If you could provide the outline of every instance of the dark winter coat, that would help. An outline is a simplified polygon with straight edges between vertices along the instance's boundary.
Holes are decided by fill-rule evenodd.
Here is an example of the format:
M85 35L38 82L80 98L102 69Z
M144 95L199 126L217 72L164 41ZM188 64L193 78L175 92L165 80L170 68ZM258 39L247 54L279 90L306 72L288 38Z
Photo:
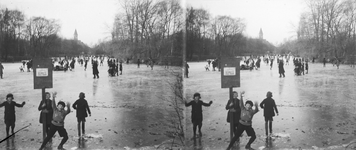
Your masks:
M10 102L10 103L6 101L2 103L1 102L0 107L1 107L5 106L4 115L4 120L7 121L5 120L10 120L14 121L16 120L15 111L15 106L18 107L23 107L23 104L19 104L13 101Z
M3 73L3 70L4 68L2 64L0 64L0 75L4 74Z
M285 73L284 66L284 64L281 60L279 63L279 67L278 65L279 69L279 73L281 74Z
M99 63L95 62L93 64L93 72L94 76L95 74L99 74L98 68L98 64Z
M185 104L186 107L191 106L192 106L191 115L191 119L192 123L201 123L203 120L202 110L202 106L209 106L212 104L206 103L202 102L204 101L198 100L197 102L194 100L190 101L190 102Z
M260 107L264 109L264 116L267 117L271 117L275 116L274 110L275 111L276 111L277 114L278 112L278 110L275 103L274 99L270 98L268 98L264 99L260 104Z
M76 113L76 117L79 118L84 118L88 116L87 111L90 115L91 113L91 112L87 102L85 99L79 99L74 102L76 103L73 103L72 107L77 110Z
M225 110L228 110L234 108L235 110L234 114L233 112L234 116L234 123L238 123L240 119L241 111L241 109L239 103L239 99L235 98L231 100L228 100L228 102L225 108L227 109ZM227 122L230 122L229 116L228 115ZM230 104L233 103L233 104L231 107Z
M46 113L46 124L51 124L51 123L53 116L52 100L48 99L46 100L45 100L46 105L47 106L43 107L42 106L44 102L44 101L41 101L38 108L39 111L43 111L41 110L47 109L48 113ZM42 123L43 123L43 113L41 112L39 122Z

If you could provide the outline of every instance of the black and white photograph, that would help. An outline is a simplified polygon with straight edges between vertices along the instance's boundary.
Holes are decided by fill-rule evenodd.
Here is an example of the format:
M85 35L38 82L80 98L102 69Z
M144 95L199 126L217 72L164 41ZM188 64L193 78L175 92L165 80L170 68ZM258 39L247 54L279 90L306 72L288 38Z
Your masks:
M55 149L120 149L174 149L184 148L183 81L182 72L183 56L183 8L178 0L164 1L142 0L42 0L5 0L0 2L0 54L1 58L0 105L1 112L0 117L0 148L5 150L36 149L50 150Z
M356 148L356 119L355 115L356 101L356 71L354 66L356 57L355 26L356 1L352 0L186 0L186 58L184 84L186 113L185 148L191 150L214 149L257 149L261 150L268 149L335 149L340 150Z
M356 53L356 1L352 0L0 0L0 112L0 149L8 150L90 150L94 149L131 150L279 150L321 149L336 150L347 150L356 149L356 71L355 67Z

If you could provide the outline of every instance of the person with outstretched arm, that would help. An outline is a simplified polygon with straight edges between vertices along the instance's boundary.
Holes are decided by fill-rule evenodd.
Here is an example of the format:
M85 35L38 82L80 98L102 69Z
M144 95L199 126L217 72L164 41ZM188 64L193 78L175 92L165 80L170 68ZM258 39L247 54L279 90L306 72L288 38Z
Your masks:
M227 149L227 150L231 149L233 145L239 138L244 131L246 131L247 135L251 137L245 147L246 149L250 149L251 148L251 144L255 141L256 137L256 135L254 130L252 127L252 119L255 114L259 111L258 106L258 102L255 102L255 109L252 109L253 104L251 100L246 101L245 105L243 105L243 96L244 92L241 92L240 95L240 102L241 114L237 131L236 132Z
M67 115L69 114L71 110L70 108L70 104L71 103L67 102L67 105L62 101L59 101L56 107L56 103L55 98L57 94L55 91L52 95L53 97L52 107L53 109L53 118L51 122L51 125L50 130L48 135L43 142L40 148L40 150L44 149L44 148L48 141L52 138L54 134L58 131L60 137L63 137L60 144L59 143L58 149L63 149L64 142L65 143L68 139L68 134L65 128L64 127L64 120L66 116ZM67 107L67 110L63 109L65 108L66 105Z

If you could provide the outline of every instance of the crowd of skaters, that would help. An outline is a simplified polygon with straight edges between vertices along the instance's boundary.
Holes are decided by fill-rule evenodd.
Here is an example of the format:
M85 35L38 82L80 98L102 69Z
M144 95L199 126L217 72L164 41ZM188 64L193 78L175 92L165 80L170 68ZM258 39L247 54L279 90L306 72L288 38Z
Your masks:
M84 71L88 70L87 69L88 63L91 62L94 79L99 77L99 72L98 67L103 65L104 60L107 56L90 56L86 57L80 56L76 56L78 57L52 57L52 63L54 72L55 71L62 71L67 72L68 70L70 71L74 71L76 63L77 64L78 64L82 67L84 67ZM124 61L117 58L107 57L108 73L111 76L115 76L122 75L123 67L122 63ZM20 72L25 72L25 71L27 67L27 72L31 72L33 69L32 65L34 60L30 59L32 60L23 60L21 61L22 65L21 64L19 68ZM4 71L4 67L0 61L0 77L2 80ZM129 60L127 60L128 64Z
M40 147L40 149L44 149L48 143L52 143L52 138L57 131L62 140L58 146L58 149L63 149L63 145L65 144L68 139L68 134L64 126L64 122L65 118L71 111L71 105L69 102L66 103L62 101L56 102L55 100L57 92L52 93L52 101L51 99L51 95L48 91L45 95L46 99L40 102L38 109L41 113L39 119L39 123L46 124L46 131L47 135ZM99 78L99 74L98 67L103 66L104 57L96 56L90 57L65 57L59 58L61 57L52 58L53 69L57 71L74 71L76 67L74 66L77 65L84 66L84 70L86 70L87 65L90 61L93 68L93 72L94 78ZM5 107L4 116L4 122L5 120L7 138L15 134L14 131L16 119L15 111L15 107L24 107L25 103L19 104L14 101L14 97L10 92L6 97L6 101L1 103L0 102L0 107ZM88 115L91 116L91 114L88 103L85 99L85 94L81 92L79 95L79 99L75 101L72 107L77 110L78 135L81 139L85 134L85 119ZM116 58L106 57L107 61L108 68L108 74L111 76L122 74L122 61ZM28 67L28 72L31 72L32 68L32 60L27 60L21 65L20 70L26 66ZM149 65L153 70L153 65L154 61L152 59ZM43 122L44 113L46 116L46 122ZM1 70L3 70L3 66L0 61ZM127 59L127 64L129 61Z
M249 57L245 56L241 58L240 66L240 70L249 70L251 71L260 69L262 61L268 66L270 67L270 70L272 70L274 62L277 64L279 76L280 78L285 77L285 71L284 67L285 65L289 65L290 60L293 58L293 65L295 66L294 73L294 74L298 76L301 75L308 74L309 66L308 62L310 61L306 58L292 56L288 54L289 55L274 55L254 56L250 55ZM205 69L206 71L210 71L210 64L212 64L212 71L220 70L220 66L219 61L218 59L208 59L207 62L208 64L205 65ZM185 77L188 77L189 69L189 65L187 62L185 65Z

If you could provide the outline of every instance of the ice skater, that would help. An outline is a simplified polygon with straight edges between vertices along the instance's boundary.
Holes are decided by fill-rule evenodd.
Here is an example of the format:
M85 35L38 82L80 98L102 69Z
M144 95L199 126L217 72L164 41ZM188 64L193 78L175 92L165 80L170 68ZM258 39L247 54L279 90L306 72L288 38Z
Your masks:
M119 75L119 66L118 59L115 64L115 72L118 77Z
M205 68L206 71L211 71L209 69L209 65L206 65Z
M283 60L280 60L278 65L280 77L279 75L280 79L282 76L285 77L285 73Z
M48 135L44 140L40 148L40 150L44 149L45 146L57 131L59 132L60 137L63 137L58 147L58 149L63 149L64 142L65 143L68 139L68 134L65 128L64 127L64 120L66 116L70 113L70 104L71 103L67 102L67 109L66 111L64 108L66 105L64 102L60 101L58 103L56 108L56 103L55 98L57 94L55 91L52 95L53 103L52 101L53 115L53 120L52 118L50 130Z
M93 63L92 69L93 67L93 73L94 77L92 78L96 79L94 78L99 78L98 64L97 60L96 62L95 60Z
M76 108L76 115L78 123L78 127L77 125L78 131L78 136L81 137L82 137L82 135L85 135L85 126L86 118L88 115L91 116L91 112L89 108L88 103L86 99L84 99L85 97L85 93L81 92L79 95L79 99L75 101L75 102L72 106L75 110ZM82 124L82 129L81 131L80 124ZM82 134L81 133L82 130ZM87 113L88 111L88 114Z
M123 65L122 67L122 62L120 62L119 71L120 69L120 75L122 75Z
M309 67L308 62L307 60L305 63L305 66L306 74L308 74Z
M275 116L275 112L276 112L278 117L278 110L275 103L274 99L272 99L272 92L268 91L266 96L267 98L263 100L260 104L260 106L263 110L264 109L265 124L265 128L266 136L271 136L272 134L272 127L273 117ZM268 135L268 126L270 131Z
M193 96L193 99L195 99L189 102L190 103L185 102L185 106L188 107L188 106L192 106L191 116L191 120L193 124L193 134L194 132L193 138L197 137L196 136L196 131L197 125L199 128L199 135L201 138L202 134L201 130L203 118L202 110L202 106L209 106L214 102L210 101L209 103L205 103L201 100L201 97L199 93L195 93Z
M0 63L0 78L3 79L3 70L4 68L1 62Z
M19 104L13 101L14 97L13 94L9 93L6 97L6 101L0 104L0 108L1 107L5 106L4 116L4 120L6 127L6 135L8 138L9 134L9 130L11 126L11 133L14 134L15 123L16 121L15 106L18 107L23 107L25 104L25 102L22 102L22 104Z
M323 66L325 67L326 62L326 58L324 56L323 61Z
M190 78L188 77L189 71L189 66L187 62L186 63L185 68L185 72L184 76L187 78Z
M242 94L244 94L244 92L241 92L240 95L240 100L241 114L237 131L234 136L229 145L227 149L228 150L231 148L232 148L233 144L237 141L243 132L246 131L247 135L251 137L245 147L246 149L250 149L251 148L251 144L255 141L256 137L256 135L254 130L252 127L252 119L255 114L259 111L258 106L258 102L255 102L255 109L252 109L253 104L252 101L247 100L244 107L243 104L243 98Z
M24 72L24 69L22 65L20 65L19 70L20 68L20 72Z
M84 69L86 72L88 62L87 58L86 60L85 58Z

